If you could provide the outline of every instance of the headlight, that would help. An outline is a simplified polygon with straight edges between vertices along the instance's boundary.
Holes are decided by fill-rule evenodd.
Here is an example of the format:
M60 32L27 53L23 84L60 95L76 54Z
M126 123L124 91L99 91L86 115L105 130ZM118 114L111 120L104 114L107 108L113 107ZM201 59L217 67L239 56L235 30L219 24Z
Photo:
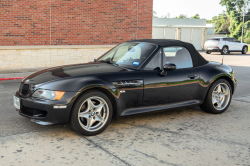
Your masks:
M60 100L63 96L65 92L61 91L53 91L41 89L39 89L35 91L32 95L32 97L39 98L41 98L51 100Z

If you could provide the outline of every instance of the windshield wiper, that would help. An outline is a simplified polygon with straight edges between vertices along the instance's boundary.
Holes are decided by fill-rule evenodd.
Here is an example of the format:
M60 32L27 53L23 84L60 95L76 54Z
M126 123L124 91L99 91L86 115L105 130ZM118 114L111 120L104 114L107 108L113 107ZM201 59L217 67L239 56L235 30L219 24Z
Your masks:
M102 60L99 62L110 63L108 64L113 64L114 62L110 60Z
M108 63L109 64L113 64L119 66L119 65L114 62L115 61L109 60L100 60L100 62Z

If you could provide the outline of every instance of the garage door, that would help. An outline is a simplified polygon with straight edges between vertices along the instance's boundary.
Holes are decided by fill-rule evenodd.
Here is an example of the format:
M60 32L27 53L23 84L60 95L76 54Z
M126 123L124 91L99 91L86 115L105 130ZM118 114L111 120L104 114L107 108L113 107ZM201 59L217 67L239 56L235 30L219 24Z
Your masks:
M181 35L181 41L187 42L191 43L191 40L192 28L182 28Z
M175 39L175 33L176 29L174 28L165 28L165 39Z
M202 28L193 28L193 37L192 41L194 41L192 43L195 47L197 50L202 50L201 44L202 42Z
M153 39L164 39L164 28L153 28L153 34L152 35Z

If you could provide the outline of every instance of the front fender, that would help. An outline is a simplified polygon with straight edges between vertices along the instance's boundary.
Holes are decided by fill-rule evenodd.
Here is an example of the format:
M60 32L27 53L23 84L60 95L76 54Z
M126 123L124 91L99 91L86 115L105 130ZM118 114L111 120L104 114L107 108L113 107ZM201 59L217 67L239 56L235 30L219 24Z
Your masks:
M108 81L103 78L94 77L92 76L93 77L74 78L51 82L39 86L35 88L38 89L48 89L52 90L65 91L66 88L68 92L74 92L72 97L69 99L68 104L69 105L73 106L77 98L85 91L92 89L99 90L103 92L110 97L112 97L113 100L110 101L114 101L114 107L116 107L116 109L120 109L119 106L121 105L120 94L120 90L116 88L113 84L113 83Z
M38 85L34 88L37 89L45 89L61 91L65 91L66 88L68 90L66 91L78 92L83 90L83 88L90 86L96 85L99 86L104 86L110 89L114 89L115 87L112 83L112 82L105 79L106 78L101 78L101 79L95 76L90 76L92 77L81 77L71 78L55 81L46 83L41 85Z

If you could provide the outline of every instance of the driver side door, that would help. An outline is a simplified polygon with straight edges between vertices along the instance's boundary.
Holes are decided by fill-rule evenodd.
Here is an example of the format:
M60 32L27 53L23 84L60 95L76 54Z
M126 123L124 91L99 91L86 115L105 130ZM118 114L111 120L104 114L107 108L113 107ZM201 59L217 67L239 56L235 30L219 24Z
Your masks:
M144 90L143 105L146 106L150 106L168 104L193 100L198 84L199 74L197 70L193 66L191 56L189 52L186 48L182 47L166 47L159 51L155 56L148 64L143 71L144 86ZM167 63L174 63L177 67L177 69L172 71L168 71L166 76L160 74L162 70L162 66Z

